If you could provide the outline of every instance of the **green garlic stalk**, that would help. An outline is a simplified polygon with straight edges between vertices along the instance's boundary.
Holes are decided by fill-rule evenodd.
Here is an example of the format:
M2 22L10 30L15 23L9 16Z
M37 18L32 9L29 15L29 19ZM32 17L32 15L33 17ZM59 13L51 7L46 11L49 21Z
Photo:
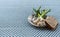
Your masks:
M35 15L35 17L37 17L41 19L42 19L46 18L46 14L51 11L51 9L45 10L47 9L39 10L41 9L41 5L37 10L33 8Z

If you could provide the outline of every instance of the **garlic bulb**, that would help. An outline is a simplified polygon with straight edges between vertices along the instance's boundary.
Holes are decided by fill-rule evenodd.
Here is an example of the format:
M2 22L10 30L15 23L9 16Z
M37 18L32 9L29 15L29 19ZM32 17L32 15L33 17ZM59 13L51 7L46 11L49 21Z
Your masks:
M28 18L29 24L30 22L33 26L40 27L45 27L46 25L44 20L40 20L39 18L32 18L32 16L29 16Z

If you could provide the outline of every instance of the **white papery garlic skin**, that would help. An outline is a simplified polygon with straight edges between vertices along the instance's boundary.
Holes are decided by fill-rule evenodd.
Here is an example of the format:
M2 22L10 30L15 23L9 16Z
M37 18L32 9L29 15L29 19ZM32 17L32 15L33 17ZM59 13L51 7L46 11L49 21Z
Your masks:
M44 19L42 17L38 18L37 18L30 16L29 15L28 19L31 24L37 27L45 27L46 25ZM32 22L31 23L31 21L32 21Z

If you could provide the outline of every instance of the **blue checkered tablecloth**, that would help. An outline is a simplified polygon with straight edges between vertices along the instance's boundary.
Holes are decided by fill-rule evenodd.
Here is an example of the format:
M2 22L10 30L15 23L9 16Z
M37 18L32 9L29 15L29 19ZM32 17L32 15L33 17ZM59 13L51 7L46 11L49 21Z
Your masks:
M2 36L3 37L9 37L7 36L12 37L60 37L60 0L0 0L0 37ZM42 8L42 9L47 8L47 9L51 9L51 12L46 15L49 15L54 16L57 20L59 24L58 25L57 29L55 31L49 30L45 28L37 28L31 25L27 20L28 16L32 14L33 12L33 8L38 8L41 4Z

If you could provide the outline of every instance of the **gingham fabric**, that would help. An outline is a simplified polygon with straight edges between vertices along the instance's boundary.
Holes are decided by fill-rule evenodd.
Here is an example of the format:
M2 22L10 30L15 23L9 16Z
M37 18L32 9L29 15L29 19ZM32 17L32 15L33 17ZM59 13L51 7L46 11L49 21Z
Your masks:
M0 0L0 37L60 37L60 0ZM38 8L40 5L42 8L43 9L47 9L45 8L50 9L51 9L51 12L46 15L53 16L54 16L58 22L59 23L56 29L57 30L49 30L45 28L37 28L33 26L29 23L27 19L29 15L31 15L33 12L33 8Z

